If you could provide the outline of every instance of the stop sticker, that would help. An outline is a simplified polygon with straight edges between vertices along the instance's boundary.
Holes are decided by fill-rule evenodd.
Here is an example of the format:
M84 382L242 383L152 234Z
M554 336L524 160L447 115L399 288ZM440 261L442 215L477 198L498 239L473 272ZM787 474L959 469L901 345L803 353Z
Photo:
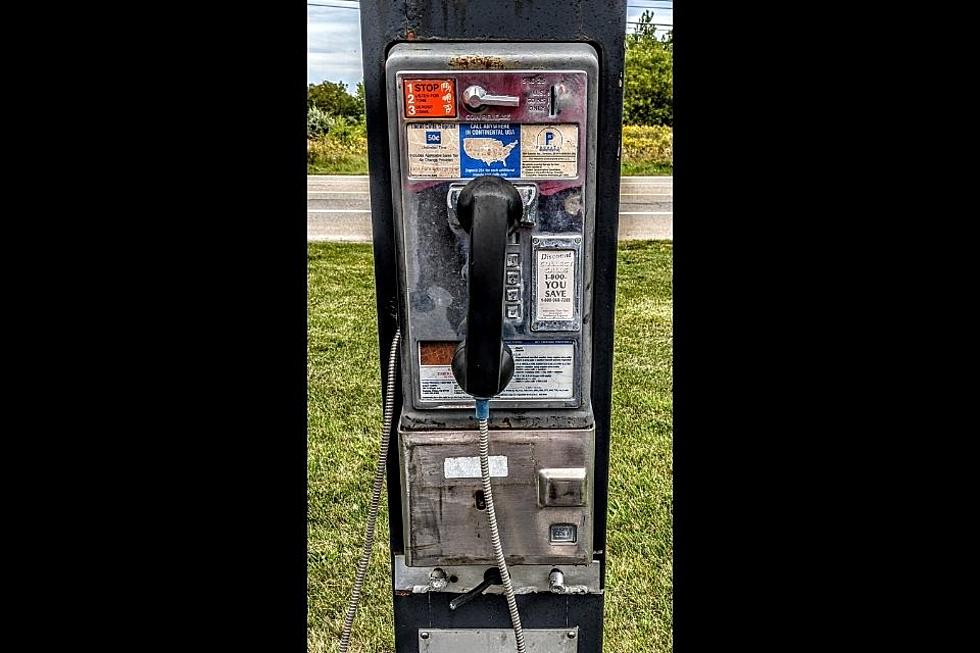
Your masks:
M403 87L404 95L405 118L435 118L456 117L456 106L455 83L453 79L412 79L404 81Z

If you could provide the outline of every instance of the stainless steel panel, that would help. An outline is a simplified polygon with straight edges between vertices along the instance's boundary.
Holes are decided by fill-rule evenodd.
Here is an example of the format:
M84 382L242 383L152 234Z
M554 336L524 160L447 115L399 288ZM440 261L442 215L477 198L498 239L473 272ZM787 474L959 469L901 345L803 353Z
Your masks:
M492 479L493 494L504 552L510 564L588 564L592 562L594 428L573 430L490 430L490 452L492 456L506 456L508 476ZM406 561L409 566L494 565L486 512L478 508L478 499L482 494L482 483L480 478L445 478L445 459L478 455L479 432L475 430L411 432L399 429L399 450L403 492L403 515ZM541 469L576 467L587 470L585 506L540 506L538 502L538 477ZM573 543L552 543L549 528L554 524L574 524L577 530L577 541Z
M511 653L516 650L516 641L512 629L443 629L421 628L419 632L419 653ZM578 626L556 629L524 629L524 637L527 651L537 653L576 653L578 649Z

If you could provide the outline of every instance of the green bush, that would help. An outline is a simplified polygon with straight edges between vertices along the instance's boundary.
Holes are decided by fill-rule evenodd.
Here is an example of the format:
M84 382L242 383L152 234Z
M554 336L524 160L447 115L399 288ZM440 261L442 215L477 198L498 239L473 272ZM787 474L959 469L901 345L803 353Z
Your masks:
M672 163L672 128L665 126L637 126L627 125L623 127L622 152L624 161L660 163L668 164Z
M622 146L622 166L624 174L647 174L668 173L672 171L672 128L665 126L635 126L627 125L623 127Z
M348 94L346 84L342 82L334 82L324 81L320 84L308 84L308 107L315 107L329 114L354 118L364 115L364 102L363 83L358 83L354 95Z
M307 124L307 137L311 138L318 135L324 135L328 133L336 121L335 117L315 106L308 107Z
M309 134L308 143L308 171L312 173L336 173L365 174L367 170L367 147L366 126L363 121L356 121L340 117L328 116L323 122L326 127L326 131Z
M672 126L673 113L672 108L672 68L673 38L671 29L662 35L658 35L657 28L653 23L654 13L646 10L634 28L634 32L626 36L625 75L623 122L628 125L663 125Z

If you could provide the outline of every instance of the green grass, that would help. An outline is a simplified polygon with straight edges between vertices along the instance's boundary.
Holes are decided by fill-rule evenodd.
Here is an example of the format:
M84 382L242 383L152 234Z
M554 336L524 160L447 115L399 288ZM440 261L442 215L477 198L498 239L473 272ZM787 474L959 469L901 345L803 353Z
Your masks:
M364 175L368 174L367 157L350 156L352 157L345 157L338 161L334 161L328 164L308 164L308 174L313 174L336 175L342 174L357 175Z
M673 174L672 164L668 164L645 162L637 162L623 161L621 168L621 176L660 176Z
M659 242L626 242L619 249L608 532L608 559L604 651L627 653L672 651L672 245ZM381 418L380 384L371 247L363 244L311 243L308 247L308 598L308 648L311 653L335 651L362 538ZM394 652L387 555L387 502L383 497L374 553L355 626L351 652Z

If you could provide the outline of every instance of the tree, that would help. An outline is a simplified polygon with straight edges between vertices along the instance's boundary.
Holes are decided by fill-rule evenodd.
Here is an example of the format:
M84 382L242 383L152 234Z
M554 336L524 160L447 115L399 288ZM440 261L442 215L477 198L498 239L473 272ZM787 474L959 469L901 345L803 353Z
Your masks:
M663 37L657 37L652 12L644 11L632 33L626 36L624 105L624 123L634 125L663 125L672 126L672 31L667 31Z
M357 83L356 87L355 98L362 114L366 113L366 106L365 89L363 81Z
M363 101L348 93L346 85L342 82L333 82L325 81L318 84L308 84L308 107L315 107L331 115L356 118L364 113Z

